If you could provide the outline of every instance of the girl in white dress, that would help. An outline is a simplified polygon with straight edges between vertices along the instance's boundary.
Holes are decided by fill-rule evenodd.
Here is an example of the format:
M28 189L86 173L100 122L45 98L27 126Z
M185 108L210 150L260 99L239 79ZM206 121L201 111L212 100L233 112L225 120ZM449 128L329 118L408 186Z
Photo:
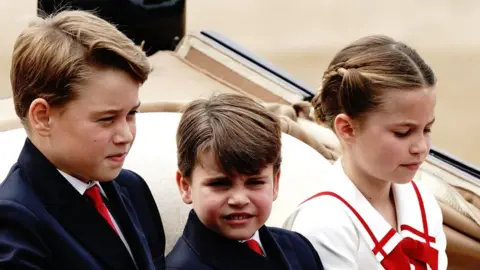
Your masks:
M430 132L435 119L434 109L436 104L435 75L414 49L402 43L385 36L370 36L359 39L337 53L324 74L322 88L312 101L317 120L331 128L338 137L342 147L342 156L325 175L323 188L316 195L306 199L286 220L284 227L301 233L309 239L319 254L326 269L339 270L344 269L387 270L420 269L443 270L447 268L446 241L443 229L441 211L432 194L416 185L412 180L421 163L425 160L430 148Z

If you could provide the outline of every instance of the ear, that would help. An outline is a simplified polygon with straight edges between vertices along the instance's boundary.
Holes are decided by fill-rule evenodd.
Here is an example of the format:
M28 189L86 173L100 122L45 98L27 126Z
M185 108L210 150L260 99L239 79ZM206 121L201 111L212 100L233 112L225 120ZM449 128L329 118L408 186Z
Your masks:
M343 113L342 113L338 115L337 115L334 121L334 126L336 135L343 141L347 143L350 143L354 141L355 135L355 128L353 119L351 118L347 115Z
M281 171L279 168L277 172L274 176L273 183L273 201L274 201L278 198L279 186L279 181L281 173Z
M191 195L191 187L187 180L182 174L181 172L177 170L176 175L176 180L177 186L179 190L181 196L184 203L189 204L193 203L192 202Z
M38 99L33 100L29 107L28 114L28 120L30 127L31 131L42 136L47 136L50 134L51 126L51 107L45 99L41 98L36 98Z

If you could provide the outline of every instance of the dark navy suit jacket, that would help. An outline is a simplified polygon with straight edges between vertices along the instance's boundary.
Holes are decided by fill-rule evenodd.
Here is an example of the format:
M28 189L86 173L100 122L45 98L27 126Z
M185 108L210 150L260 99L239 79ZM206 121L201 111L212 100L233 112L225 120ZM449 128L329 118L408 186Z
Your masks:
M318 270L323 269L321 261L313 247L307 239L298 233L278 228L274 228L263 226L259 231L261 241L267 256L264 257L252 251L246 245L234 240L228 239L210 230L201 223L196 214L192 210L187 221L183 234L166 258L166 268L172 270L176 269L209 270L213 269L222 270L243 270L258 269L266 270L273 269L278 270L282 269L301 270Z
M0 187L0 269L83 269L135 269L135 263L139 269L164 269L164 260L165 238L161 218L148 186L141 177L131 171L123 170L115 180L100 184L108 197L108 206L127 241L133 254L134 261L119 237L97 211L58 171L28 139L27 140L17 161Z

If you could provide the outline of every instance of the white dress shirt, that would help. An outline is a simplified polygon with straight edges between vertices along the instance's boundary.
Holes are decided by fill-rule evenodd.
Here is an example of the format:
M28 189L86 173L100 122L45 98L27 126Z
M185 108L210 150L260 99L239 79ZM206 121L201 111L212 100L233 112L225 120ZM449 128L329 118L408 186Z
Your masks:
M264 255L266 256L266 253L261 242L258 230L257 230L253 236L249 239L245 240L241 240L240 242L243 243L250 240L255 240L259 245Z

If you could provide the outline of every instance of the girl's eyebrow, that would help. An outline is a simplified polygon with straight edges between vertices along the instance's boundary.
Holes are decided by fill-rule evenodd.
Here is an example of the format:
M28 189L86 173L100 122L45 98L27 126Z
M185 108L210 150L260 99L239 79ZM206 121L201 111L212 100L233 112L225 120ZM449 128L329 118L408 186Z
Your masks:
M417 123L414 121L407 120L400 122L395 125L399 125L404 126L409 126L413 127L417 126ZM431 125L435 122L435 118L434 118L426 125Z

